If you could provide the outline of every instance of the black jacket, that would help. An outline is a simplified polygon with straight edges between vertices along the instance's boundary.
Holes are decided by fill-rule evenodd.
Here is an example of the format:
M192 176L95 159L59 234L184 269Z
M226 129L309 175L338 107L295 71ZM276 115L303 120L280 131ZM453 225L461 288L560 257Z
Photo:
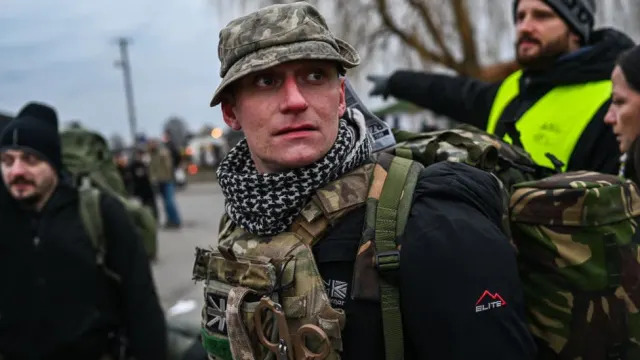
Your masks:
M415 193L411 213L401 241L402 247L399 275L405 346L405 359L446 359L450 360L489 359L493 360L534 359L535 346L525 324L523 292L518 275L514 249L500 229L501 217L500 193L496 181L488 174L466 165L454 163L438 163L422 171ZM384 347L380 303L351 299L353 267L364 220L364 208L359 208L332 227L327 237L314 246L314 253L333 306L343 308L347 315L346 327L343 333L344 345L344 359L384 359ZM485 292L501 296L507 306L478 312L475 306L487 305L487 298L481 300Z
M609 79L619 53L633 46L633 42L625 35L610 28L594 32L592 43L587 47L559 59L553 68L543 72L525 71L520 80L520 91L518 96L508 104L499 120L496 133L501 136L505 134L507 125L514 123L545 94L556 86L574 84ZM389 95L409 101L461 122L469 123L483 129L486 128L493 103L501 83L488 83L465 77L458 77L409 71L398 71L391 76L388 83ZM604 117L611 101L607 101L596 113L581 136L569 161L568 170L592 170L615 174L618 169L619 150L615 135L604 122Z
M158 301L146 256L141 242L122 205L116 200L105 195L100 199L107 245L106 265L123 279L119 284L112 281L96 263L96 252L80 220L77 190L60 184L42 211L36 214L21 210L4 189L0 189L0 285L0 359L96 359L114 348L115 342L108 340L108 334L119 328L124 329L131 353L138 359L164 359L166 351L166 334L163 314Z

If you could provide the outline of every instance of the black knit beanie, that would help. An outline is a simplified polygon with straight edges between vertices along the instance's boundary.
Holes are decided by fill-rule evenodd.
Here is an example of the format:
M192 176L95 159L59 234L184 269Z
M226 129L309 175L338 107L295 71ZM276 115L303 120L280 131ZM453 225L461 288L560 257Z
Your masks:
M618 60L618 64L621 68L627 82L635 91L640 92L640 45L638 45L623 53Z
M573 32L580 36L583 44L588 44L595 22L595 15L596 7L595 0L542 0L548 5L566 22ZM514 18L515 20L519 0L515 0L513 3L513 8Z
M17 149L32 152L46 161L59 173L62 168L62 161L60 139L58 131L58 121L56 113L52 107L43 104L31 102L25 105L14 119L5 127L0 136L0 151L8 149Z

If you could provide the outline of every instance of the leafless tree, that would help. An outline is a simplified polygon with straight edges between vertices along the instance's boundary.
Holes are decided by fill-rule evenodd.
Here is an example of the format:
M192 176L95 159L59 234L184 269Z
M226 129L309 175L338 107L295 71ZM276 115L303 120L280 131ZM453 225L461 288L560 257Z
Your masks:
M330 1L308 0L324 14L332 14L326 17L330 27L342 38L356 46L363 59L378 57L396 67L429 68L435 66L461 74L484 77L482 57L489 58L493 65L499 56L486 56L497 51L490 49L481 54L478 43L489 43L489 39L477 35L485 32L478 32L478 18L490 18L494 25L504 26L509 24L505 19L507 12L503 7L495 7L495 1L487 0L448 0L368 0ZM242 10L246 12L268 4L293 2L278 0L240 0ZM210 0L219 4L224 0ZM394 54L385 60L385 55ZM361 69L371 70L365 65Z
M512 0L356 0L307 0L319 9L326 17L330 27L337 35L355 46L364 60L362 65L349 73L351 77L362 78L365 73L388 72L399 68L432 69L472 76L488 80L502 79L517 68L513 54L514 31L513 27ZM640 0L608 0L598 2L598 24L615 26L637 38L640 33ZM293 2L293 0L210 0L213 5L226 10L220 12L223 23L235 17L266 5Z

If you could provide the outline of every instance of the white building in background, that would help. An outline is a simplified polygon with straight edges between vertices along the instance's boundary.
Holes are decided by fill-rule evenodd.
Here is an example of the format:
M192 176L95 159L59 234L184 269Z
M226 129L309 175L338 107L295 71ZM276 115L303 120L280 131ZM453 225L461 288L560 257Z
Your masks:
M187 146L185 149L185 155L189 156L190 160L190 164L194 164L200 167L215 167L219 163L229 150L229 146L226 140L223 136L216 138L209 135L200 135L194 137L188 141Z

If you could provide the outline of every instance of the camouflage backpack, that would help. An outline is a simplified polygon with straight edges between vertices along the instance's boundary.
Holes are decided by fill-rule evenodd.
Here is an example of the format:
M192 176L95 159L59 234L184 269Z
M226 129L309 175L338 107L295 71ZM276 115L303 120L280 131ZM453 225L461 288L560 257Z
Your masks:
M103 192L116 198L124 205L142 240L148 256L155 257L157 250L157 228L156 221L150 210L135 200L128 199L123 181L115 164L105 139L97 133L76 126L61 133L62 154L64 167L70 174L75 185L79 187L80 193L80 212L86 228L95 247L98 251L99 262L104 257L105 247L98 192Z
M555 170L546 168L536 164L528 153L521 148L507 143L495 136L473 126L464 124L453 129L421 133L415 133L397 130L392 130L398 143L390 152L398 156L415 160L426 166L442 161L448 161L461 162L492 173L498 177L506 189L510 190L512 186L520 182L539 179L553 174Z
M640 359L640 257L638 235L638 221L640 214L640 193L636 184L614 176L590 172L571 172L553 176L542 180L518 184L514 188L510 204L511 229L514 241L519 251L519 264L524 287L530 329L539 346L539 359L584 359Z

